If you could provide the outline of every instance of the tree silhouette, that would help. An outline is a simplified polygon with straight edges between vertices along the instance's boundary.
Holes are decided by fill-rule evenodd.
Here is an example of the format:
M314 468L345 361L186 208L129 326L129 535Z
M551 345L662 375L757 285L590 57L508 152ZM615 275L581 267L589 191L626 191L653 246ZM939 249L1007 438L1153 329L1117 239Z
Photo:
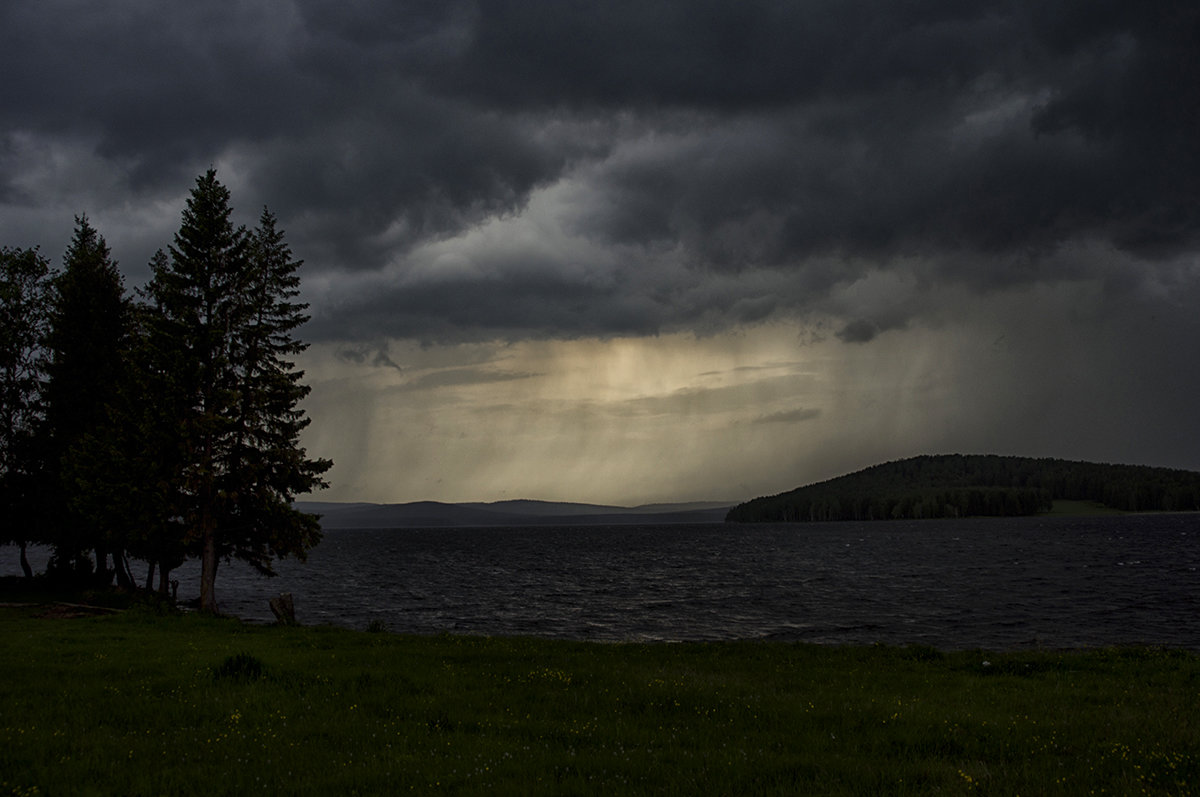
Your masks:
M36 512L33 496L39 457L33 442L34 432L42 417L40 391L44 373L44 345L49 326L51 269L48 261L35 249L14 249L0 248L0 511L3 517L3 540L19 545L22 570L27 577L33 575L26 556L26 544L37 537L33 525Z
M159 263L147 288L150 365L164 405L175 415L176 448L182 453L180 471L170 480L182 520L184 545L201 559L201 609L216 612L215 580L219 562L235 556L269 573L273 557L301 556L320 539L316 518L291 508L293 495L323 486L320 476L332 463L307 458L297 439L307 421L296 405L307 392L288 357L304 349L291 334L305 319L303 306L293 301L297 291L296 263L267 212L254 236L233 226L229 192L209 169L191 192L167 263Z
M122 587L133 587L115 530L104 528L93 513L80 511L74 499L79 481L89 478L74 457L86 438L105 422L123 377L124 354L127 344L130 310L121 275L105 241L84 215L76 217L75 233L63 259L63 270L53 281L51 322L47 342L47 377L43 397L45 417L38 437L45 461L43 510L51 527L49 538L56 548L51 562L69 570L86 562L85 551L95 550L95 569L101 583L112 578L106 564L111 548L114 570Z

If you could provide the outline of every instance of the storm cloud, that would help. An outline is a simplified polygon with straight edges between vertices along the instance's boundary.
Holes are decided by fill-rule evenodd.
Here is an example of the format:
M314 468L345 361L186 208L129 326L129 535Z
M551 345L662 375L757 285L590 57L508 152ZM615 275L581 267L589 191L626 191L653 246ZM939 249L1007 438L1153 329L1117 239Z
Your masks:
M150 254L169 241L194 176L215 165L246 224L270 205L299 258L313 317L304 334L341 352L341 365L405 372L410 363L388 356L388 340L439 346L726 334L754 325L793 323L811 340L865 350L890 335L952 326L1015 302L1022 297L1056 297L1051 311L1106 341L1114 324L1127 333L1130 352L1171 345L1195 353L1200 324L1187 310L1200 299L1200 6L1190 0L1014 2L852 0L422 1L270 0L172 5L136 0L91 5L57 0L9 0L0 7L0 241L56 254L66 246L74 213L86 212L107 238L133 284L144 278ZM429 389L476 377L524 382L542 366L535 362L511 371L431 371L411 378ZM771 426L833 422L803 401L754 415ZM1003 337L1007 320L996 318L982 338Z
M22 211L22 232L62 241L62 207L100 215L143 212L182 195L197 172L215 163L244 207L272 206L319 281L354 275L371 288L316 307L318 334L395 335L444 339L633 333L753 320L753 316L814 309L836 288L875 270L901 270L917 279L956 280L980 288L1088 277L1115 279L1061 253L1071 244L1107 245L1132 256L1145 279L1171 279L1200 233L1200 55L1200 12L1193 3L700 2L537 3L514 1L481 3L248 2L163 8L150 2L119 2L82 10L73 3L11 2L0 13L6 83L0 110L0 200ZM845 338L857 341L878 320L849 318ZM133 250L131 267L135 271L150 252ZM551 247L530 228L558 237Z

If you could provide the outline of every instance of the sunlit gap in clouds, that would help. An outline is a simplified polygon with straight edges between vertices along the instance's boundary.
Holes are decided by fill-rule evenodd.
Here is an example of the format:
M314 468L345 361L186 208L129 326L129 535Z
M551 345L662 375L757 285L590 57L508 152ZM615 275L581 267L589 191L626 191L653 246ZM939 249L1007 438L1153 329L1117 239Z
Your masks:
M782 429L821 421L820 347L804 341L802 329L789 325L766 325L709 337L680 334L652 337L433 346L393 341L376 351L329 344L312 347L304 363L313 390L308 410L322 421L312 427L305 444L340 461L332 475L333 487L322 497L378 501L437 500L457 501L525 497L627 504L663 500L736 498L756 488L745 477L761 439L778 438Z
M313 425L307 445L337 461L327 499L390 502L421 500L466 501L525 497L620 504L688 500L739 500L871 464L876 456L895 457L917 452L931 425L953 428L959 419L945 411L954 362L964 360L945 350L945 340L927 330L884 334L868 345L852 345L799 324L766 324L705 337L683 334L652 337L422 347L397 341L373 352L323 345L309 353L310 410L321 422Z
M679 333L654 336L428 345L396 340L373 344L323 343L313 346L300 362L314 391L305 404L313 420L304 441L309 450L335 459L327 500L394 502L422 500L463 501L527 498L621 504L692 500L736 500L777 492L888 460L924 453L993 453L1188 467L1190 433L1169 419L1183 414L1192 395L1177 358L1154 341L1189 335L1195 321L1181 307L1171 315L1161 305L1151 319L1131 304L1127 312L1113 312L1103 283L1065 282L1050 286L1018 286L983 296L963 287L931 291L926 301L941 308L924 322L887 327L886 318L864 340L845 335L844 319L769 322L702 335ZM1161 413L1147 413L1134 397L1153 384ZM1147 324L1157 325L1154 337L1138 337Z

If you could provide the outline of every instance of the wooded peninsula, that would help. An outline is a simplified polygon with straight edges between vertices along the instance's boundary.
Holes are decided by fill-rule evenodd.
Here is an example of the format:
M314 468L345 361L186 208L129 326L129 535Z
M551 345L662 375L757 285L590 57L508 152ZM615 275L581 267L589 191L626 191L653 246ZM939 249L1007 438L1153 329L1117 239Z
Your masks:
M1050 512L1055 501L1092 502L1117 511L1200 511L1200 472L1144 466L1103 464L1047 458L953 454L920 456L881 464L844 476L805 486L772 496L757 498L732 508L725 519L730 522L784 522L948 518L979 516L1022 516Z

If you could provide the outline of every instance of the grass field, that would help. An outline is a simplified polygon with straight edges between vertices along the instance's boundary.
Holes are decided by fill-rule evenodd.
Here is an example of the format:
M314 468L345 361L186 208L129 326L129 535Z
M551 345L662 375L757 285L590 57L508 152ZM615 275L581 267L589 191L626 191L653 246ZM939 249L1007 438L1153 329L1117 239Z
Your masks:
M118 613L73 618L74 609L0 607L0 794L522 794L1186 794L1200 789L1200 654L1152 649L992 653L873 647L824 647L786 643L609 644L463 636L417 637L324 628L253 627L231 620L168 614L137 606Z

